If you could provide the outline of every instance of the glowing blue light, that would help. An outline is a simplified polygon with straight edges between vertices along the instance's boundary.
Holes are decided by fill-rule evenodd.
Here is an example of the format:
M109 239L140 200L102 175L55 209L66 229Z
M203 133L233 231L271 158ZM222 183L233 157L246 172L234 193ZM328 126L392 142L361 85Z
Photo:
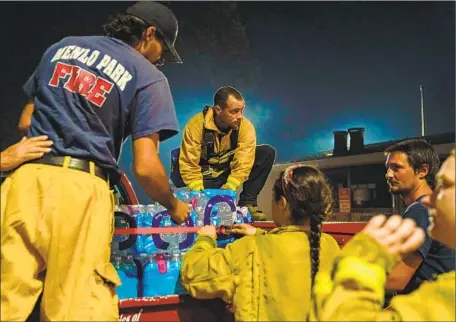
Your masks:
M250 98L246 96L245 116L255 125L258 144L269 144L276 148L277 152L276 162L284 162L299 159L333 149L333 131L340 130L346 130L353 127L365 127L364 140L365 144L369 144L397 139L404 136L403 129L400 125L403 120L396 118L392 119L383 114L392 108L373 107L353 109L349 111L345 109L337 113L311 118L312 121L306 120L311 116L316 116L308 113L322 113L306 107L294 115L292 110L288 109L277 102L263 102L254 98ZM182 132L185 125L194 115L201 111L205 105L212 105L212 93L207 92L189 97L189 93L184 96L175 96L176 111L178 116L180 133L174 137L160 144L160 157L167 173L169 173L170 165L170 151L181 144ZM132 172L132 154L131 139L124 144L119 166L124 170L131 181L140 201L144 203L149 200L135 179Z

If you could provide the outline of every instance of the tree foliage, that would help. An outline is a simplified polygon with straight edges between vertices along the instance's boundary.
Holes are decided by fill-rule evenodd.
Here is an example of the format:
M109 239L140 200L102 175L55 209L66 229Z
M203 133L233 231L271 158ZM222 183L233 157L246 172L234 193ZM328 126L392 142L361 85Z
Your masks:
M254 90L261 68L260 62L252 52L250 40L246 23L241 11L237 2L177 2L169 1L164 3L171 8L179 20L179 37L176 45L183 57L186 64L189 60L193 66L193 72L208 78L209 82L215 87L230 84L242 90Z

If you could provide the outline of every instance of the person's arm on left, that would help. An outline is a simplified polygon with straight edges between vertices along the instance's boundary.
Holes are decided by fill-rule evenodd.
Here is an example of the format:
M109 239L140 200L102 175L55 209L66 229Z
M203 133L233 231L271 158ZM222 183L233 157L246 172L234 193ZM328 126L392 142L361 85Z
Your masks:
M18 126L21 135L26 136L26 135L31 124L32 119L32 115L35 109L34 99L37 95L39 90L40 85L40 71L41 61L40 64L37 66L32 74L23 86L23 90L26 95L28 100L21 114ZM51 51L52 46L47 49Z
M33 99L30 99L25 106L20 117L19 123L18 126L20 133L25 136L31 124L32 115L34 111L35 108Z
M53 141L48 140L48 136L45 135L36 137L29 138L23 137L20 142L10 146L0 153L0 171L8 171L13 169L25 162L35 159L43 157L45 153L50 152Z
M244 118L239 129L238 146L236 147L233 159L230 164L231 172L227 179L227 182L221 187L224 189L236 190L243 182L247 180L254 163L256 147L256 135L254 126L249 120Z

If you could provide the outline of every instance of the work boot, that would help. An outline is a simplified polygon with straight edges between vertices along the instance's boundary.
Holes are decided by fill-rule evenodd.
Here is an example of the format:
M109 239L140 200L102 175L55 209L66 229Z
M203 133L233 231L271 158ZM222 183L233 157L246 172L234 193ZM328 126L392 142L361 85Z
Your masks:
M265 221L267 220L265 215L262 211L258 210L256 206L251 205L247 205L246 207L251 215L253 221Z

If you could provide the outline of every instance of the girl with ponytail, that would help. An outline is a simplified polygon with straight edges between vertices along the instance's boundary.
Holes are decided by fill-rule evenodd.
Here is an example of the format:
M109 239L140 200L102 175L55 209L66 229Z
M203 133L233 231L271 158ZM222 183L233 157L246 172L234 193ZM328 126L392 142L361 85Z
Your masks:
M301 165L288 167L277 179L273 187L272 216L275 223L278 227L268 232L245 224L234 225L231 232L247 236L229 244L225 249L215 248L216 231L214 226L201 227L194 245L187 253L183 260L181 272L181 280L184 287L193 297L205 299L219 297L233 306L236 321L306 321L310 308L311 289L317 270L329 271L333 260L341 252L337 243L330 235L321 233L322 222L332 209L332 198L331 191L323 174L317 168Z
M295 165L286 169L276 181L274 186L273 218L277 225L282 226L290 223L301 227L304 231L308 231L308 237L310 248L311 270L311 278L312 284L319 267L320 255L321 224L330 213L332 209L332 197L331 190L327 183L323 174L317 169L313 167L300 165Z

